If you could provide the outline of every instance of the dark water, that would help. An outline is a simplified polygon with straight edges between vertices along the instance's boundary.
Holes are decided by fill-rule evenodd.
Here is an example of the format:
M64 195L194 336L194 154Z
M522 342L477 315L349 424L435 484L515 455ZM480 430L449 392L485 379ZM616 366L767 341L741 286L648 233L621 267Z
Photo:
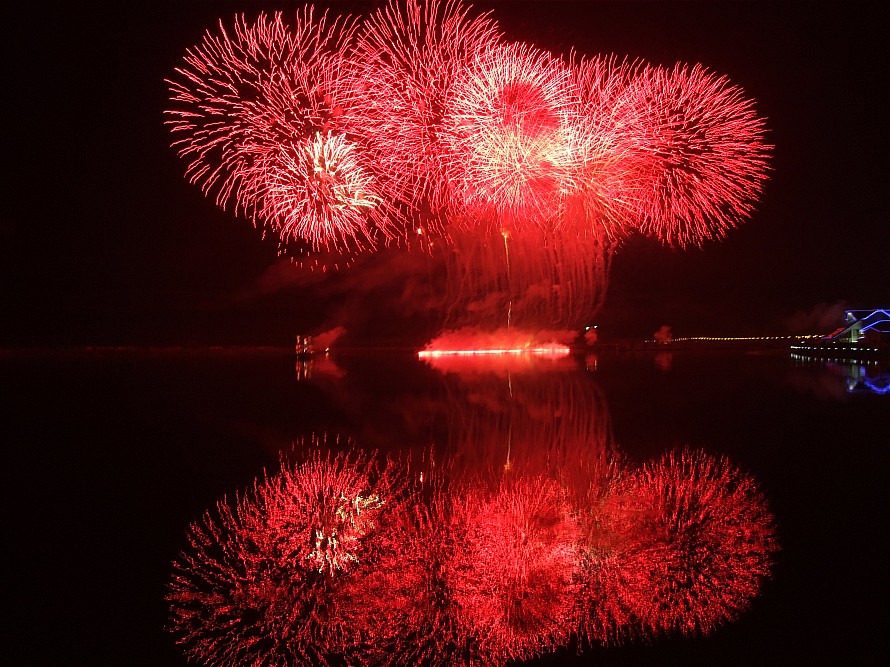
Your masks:
M882 663L887 591L886 523L890 396L877 393L886 383L878 368L791 359L786 351L609 354L551 362L532 370L521 364L498 370L446 363L438 370L406 353L343 354L301 368L288 350L216 350L110 350L3 353L4 529L4 606L13 616L3 627L3 663L27 665L185 665L184 656L164 627L168 613L164 597L172 560L183 547L186 526L220 498L246 487L302 439L314 434L353 439L359 447L395 453L449 448L478 463L504 456L477 444L510 425L528 437L512 439L518 457L534 438L549 437L605 443L632 461L643 462L684 444L726 457L756 478L776 516L781 546L774 575L743 617L703 639L659 639L651 643L565 652L535 662L542 665Z

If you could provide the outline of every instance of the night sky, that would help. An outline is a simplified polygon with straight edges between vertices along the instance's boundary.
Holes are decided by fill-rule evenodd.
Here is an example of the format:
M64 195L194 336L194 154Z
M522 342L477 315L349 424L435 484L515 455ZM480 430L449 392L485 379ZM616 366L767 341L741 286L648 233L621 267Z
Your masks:
M59 9L6 9L3 49L4 140L0 233L4 271L2 346L145 344L289 344L294 334L345 325L356 340L423 342L435 333L433 319L421 313L424 259L382 254L332 278L296 278L277 257L275 244L246 221L219 209L183 178L185 164L170 147L170 135L163 123L168 94L164 80L207 29L239 12L295 8L303 3L205 1L170 3L122 3L102 11L75 2ZM834 3L819 9L814 3L682 2L473 2L478 9L492 8L506 35L556 52L613 53L664 65L701 63L744 89L769 127L768 141L775 145L772 173L754 216L724 241L685 251L670 250L640 238L630 240L615 257L606 305L598 320L604 336L648 336L661 325L672 325L674 335L757 334L832 330L842 307L890 307L890 229L888 212L890 136L884 93L890 72L881 3ZM374 4L330 3L336 11L366 11Z

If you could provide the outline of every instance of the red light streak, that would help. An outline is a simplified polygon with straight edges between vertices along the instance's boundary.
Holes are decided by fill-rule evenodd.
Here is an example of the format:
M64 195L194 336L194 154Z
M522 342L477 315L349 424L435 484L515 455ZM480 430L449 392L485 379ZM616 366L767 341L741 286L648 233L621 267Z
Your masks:
M558 357L568 355L571 349L566 346L555 345L549 346L504 349L478 349L456 350L423 350L418 352L418 358L433 358L454 355L458 356L495 355L530 355Z

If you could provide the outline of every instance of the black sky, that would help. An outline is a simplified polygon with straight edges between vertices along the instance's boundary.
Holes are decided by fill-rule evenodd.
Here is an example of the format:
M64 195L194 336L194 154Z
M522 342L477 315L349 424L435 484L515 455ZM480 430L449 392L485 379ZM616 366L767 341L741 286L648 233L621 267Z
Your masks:
M295 8L303 3L197 1L176 3L122 3L103 10L72 3L60 9L16 9L6 15L3 43L3 196L0 200L4 323L0 345L231 343L288 343L295 332L345 324L381 338L409 329L417 339L426 336L432 321L418 317L426 294L416 284L423 262L381 257L347 275L284 289L275 247L247 222L221 210L183 178L184 164L176 157L162 119L168 96L164 79L207 29L239 12ZM767 122L775 149L772 172L755 215L723 242L681 252L636 238L616 255L606 305L599 319L605 333L646 336L665 323L678 335L781 332L796 313L798 328L829 326L816 321L833 307L890 307L890 185L888 112L883 98L888 76L887 42L880 3L835 3L819 9L815 3L685 2L473 2L478 9L492 8L506 35L558 52L611 53L665 65L700 62L743 88ZM337 11L361 11L374 3L331 3Z

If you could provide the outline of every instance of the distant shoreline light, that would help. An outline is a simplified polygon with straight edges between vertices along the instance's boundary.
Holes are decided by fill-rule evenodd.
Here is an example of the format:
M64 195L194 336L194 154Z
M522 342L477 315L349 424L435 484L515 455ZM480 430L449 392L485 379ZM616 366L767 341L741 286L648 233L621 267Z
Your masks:
M671 338L670 342L697 341L760 341L783 340L798 340L814 338L821 338L825 334L809 334L805 335L760 336L734 337L719 337L713 336L707 337L703 336L693 337L677 337ZM651 343L660 342L652 339L648 339L643 342Z

